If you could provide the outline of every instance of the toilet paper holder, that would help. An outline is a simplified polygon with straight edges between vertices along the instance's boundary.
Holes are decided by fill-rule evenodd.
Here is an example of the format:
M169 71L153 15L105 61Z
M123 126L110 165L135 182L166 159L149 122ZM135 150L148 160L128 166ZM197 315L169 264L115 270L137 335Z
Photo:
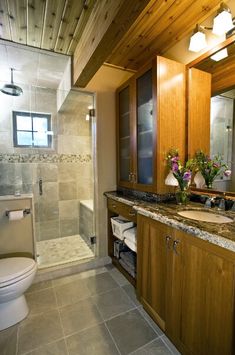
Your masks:
M31 212L32 211L28 208L29 209L25 209L24 208L23 213L24 216L30 214ZM5 213L6 216L9 217L9 213L14 211L18 211L16 210L7 210Z

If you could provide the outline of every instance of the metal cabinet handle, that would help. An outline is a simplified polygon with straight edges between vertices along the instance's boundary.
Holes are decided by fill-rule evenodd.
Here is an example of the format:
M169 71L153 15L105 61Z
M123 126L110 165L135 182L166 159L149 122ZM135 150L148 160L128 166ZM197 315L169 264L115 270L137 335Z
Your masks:
M118 207L114 204L112 204L112 207L114 208Z
M173 243L173 250L177 256L178 255L179 255L178 251L177 250L177 245L181 242L178 240L174 240Z
M132 173L129 173L128 179L130 183L132 180Z
M169 249L171 249L170 243L172 239L172 237L168 235L165 237L166 241L166 245L167 249L171 250Z
M132 212L131 210L129 213L130 216L136 216L136 212L134 211Z
M133 176L133 182L136 183L137 182L136 175L136 174L132 174Z

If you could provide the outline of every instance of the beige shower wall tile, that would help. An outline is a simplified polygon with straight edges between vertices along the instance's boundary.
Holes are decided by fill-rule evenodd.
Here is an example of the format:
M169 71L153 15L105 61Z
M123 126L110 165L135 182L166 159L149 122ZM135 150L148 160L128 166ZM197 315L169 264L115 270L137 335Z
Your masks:
M39 202L39 220L42 222L44 222L52 220L57 220L59 216L59 206L58 201L49 201L45 202Z
M60 236L63 237L70 236L78 234L79 231L78 226L78 218L74 218L76 219L61 219L60 222Z
M37 175L38 179L41 178L42 178L43 181L52 182L56 182L58 178L58 169L57 164L49 163L40 163L42 164L38 164Z
M82 181L78 181L77 186L77 198L80 200L88 199L93 198L93 184L88 180L84 180Z
M69 182L63 183L59 183L59 200L72 200L77 199L77 183L73 181Z
M39 235L40 235L38 240L46 240L58 238L60 234L60 229L59 231L60 226L59 225L59 220L51 220L53 221L41 222L39 224Z
M77 164L73 163L59 163L58 166L58 179L60 182L64 182L74 180L76 180L78 172L78 168Z
M59 215L60 219L69 219L78 218L78 200L66 200L64 201L59 201Z
M58 153L61 154L91 154L91 137L87 136L66 136L58 135Z

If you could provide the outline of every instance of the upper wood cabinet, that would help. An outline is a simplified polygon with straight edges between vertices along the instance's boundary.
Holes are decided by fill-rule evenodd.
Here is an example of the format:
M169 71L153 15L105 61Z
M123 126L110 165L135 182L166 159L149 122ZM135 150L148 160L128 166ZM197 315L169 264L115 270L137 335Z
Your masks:
M151 64L146 66L121 87L117 91L117 140L118 144L117 148L118 168L118 185L139 190L152 192L163 193L169 191L169 187L165 186L164 182L166 174L165 155L170 148L174 147L178 149L183 161L185 154L185 68L184 65L162 57L157 57Z
M138 264L137 269L137 290L139 298L145 308L157 323L183 354L208 355L234 354L235 329L234 318L235 314L234 303L235 271L235 254L185 233L143 216L138 216L137 224L138 228L137 233Z

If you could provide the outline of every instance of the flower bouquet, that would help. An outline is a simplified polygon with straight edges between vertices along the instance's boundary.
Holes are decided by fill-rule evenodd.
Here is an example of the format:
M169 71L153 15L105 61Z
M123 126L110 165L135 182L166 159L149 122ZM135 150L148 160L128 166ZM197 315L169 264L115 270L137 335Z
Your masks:
M188 200L188 189L192 174L191 169L188 164L187 162L185 166L183 166L179 158L179 155L177 149L171 149L168 153L166 157L167 165L170 169L171 170L174 177L177 180L178 184L178 190L176 193L176 198L178 203L186 203Z
M207 188L212 188L212 185L214 180L218 175L223 174L227 177L231 175L231 170L229 170L227 164L224 163L221 156L220 155L216 155L213 159L211 158L202 151L198 151L195 155L195 158L191 159L189 164L194 167L195 171L200 171L205 181L205 184Z

